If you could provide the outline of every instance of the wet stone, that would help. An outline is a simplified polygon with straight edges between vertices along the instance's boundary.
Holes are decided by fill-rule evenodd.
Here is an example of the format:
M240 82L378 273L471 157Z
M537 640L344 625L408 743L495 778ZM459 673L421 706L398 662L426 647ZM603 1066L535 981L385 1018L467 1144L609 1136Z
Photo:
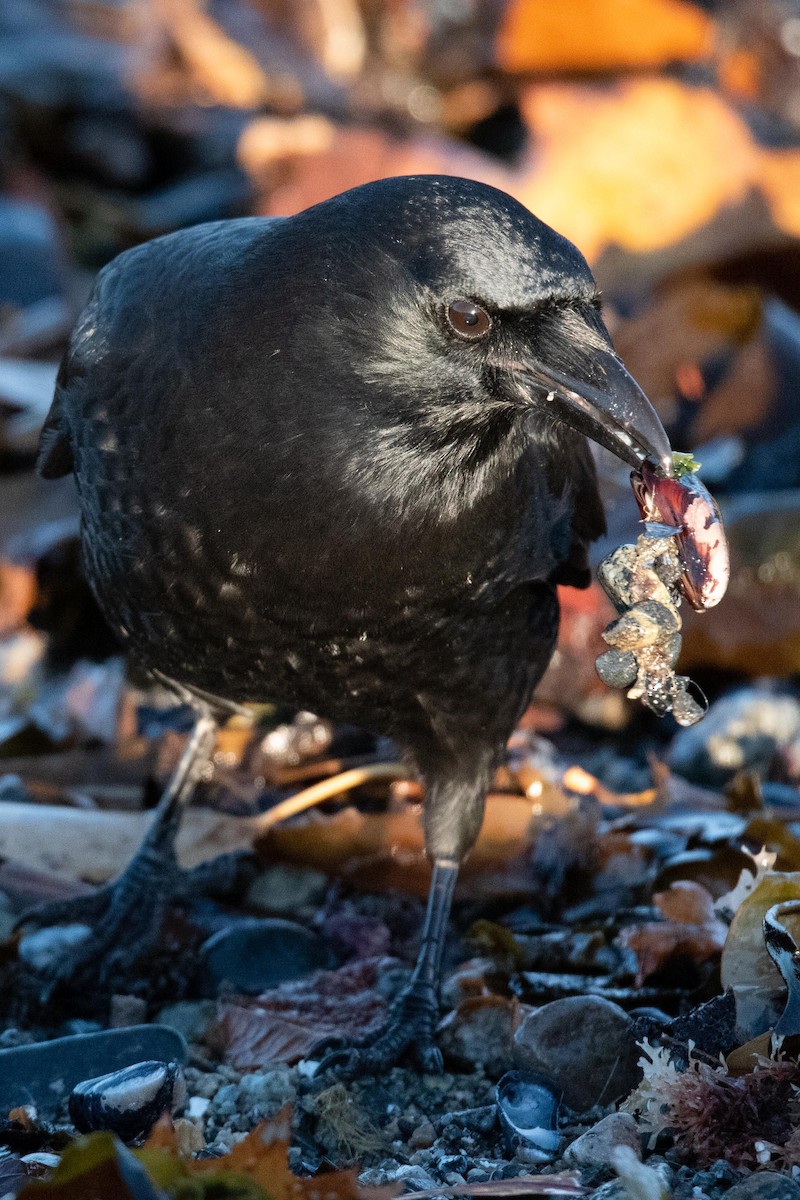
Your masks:
M75 1086L83 1081L149 1060L173 1061L181 1065L186 1062L187 1048L184 1039L175 1031L159 1025L143 1025L83 1034L0 1050L0 1109L5 1110L25 1104L34 1104L42 1118L53 1117L60 1102L66 1098Z
M214 1018L216 1013L216 1003L210 999L200 1001L181 1001L164 1007L158 1014L159 1022L175 1030L189 1041L201 1041Z
M444 1115L441 1121L443 1127L451 1125L460 1128L487 1134L494 1129L497 1122L497 1112L496 1105L487 1105L469 1109L451 1112Z
M641 1154L640 1137L636 1123L630 1115L625 1113L612 1113L600 1121L592 1128L575 1140L565 1151L564 1157L567 1162L582 1167L600 1166L611 1167L613 1151L621 1145L629 1146L640 1158Z
M248 995L257 995L284 982L298 979L317 970L329 968L331 964L328 948L323 940L302 925L281 919L243 920L215 934L204 943L200 950L200 971L204 978L206 993L214 995L225 989Z
M726 1194L726 1200L800 1200L800 1185L787 1175L776 1172L757 1172L732 1187Z
M583 1111L599 1103L609 1103L627 1094L639 1082L638 1051L631 1033L631 1019L619 1006L604 998L592 996L574 996L553 1001L530 1013L517 1031L514 1040L514 1060L518 1068L545 1073L563 1090L564 1104L577 1111Z
M409 1139L409 1146L413 1149L427 1149L431 1147L436 1139L436 1130L430 1121L425 1121L415 1128Z

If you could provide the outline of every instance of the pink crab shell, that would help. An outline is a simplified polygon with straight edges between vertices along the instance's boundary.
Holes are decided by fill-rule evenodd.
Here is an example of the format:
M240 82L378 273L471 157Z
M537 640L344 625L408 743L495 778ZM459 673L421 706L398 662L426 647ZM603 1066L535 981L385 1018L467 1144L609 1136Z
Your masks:
M726 592L730 573L729 551L720 513L715 501L696 475L688 474L678 479L659 476L650 462L645 461L639 470L632 472L631 483L644 521L663 523L677 529L676 539L682 570L681 589L693 608L702 611L717 605Z

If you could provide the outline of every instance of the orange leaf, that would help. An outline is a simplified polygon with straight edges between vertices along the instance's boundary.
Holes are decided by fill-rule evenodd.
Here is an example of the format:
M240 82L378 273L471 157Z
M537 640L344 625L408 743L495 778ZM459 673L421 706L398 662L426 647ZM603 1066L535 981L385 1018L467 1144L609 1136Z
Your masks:
M167 1151L177 1156L179 1152L177 1138L170 1113L166 1110L153 1127L142 1147L143 1151L160 1150Z
M714 28L712 20L694 5L681 0L515 0L507 8L498 37L496 56L500 68L509 72L614 71L621 68L661 66L676 60L698 60L708 56L712 48Z
M294 1196L302 1195L301 1182L291 1173L288 1163L288 1154L291 1125L291 1109L285 1106L272 1120L262 1122L224 1156L215 1159L193 1160L190 1165L192 1173L236 1173L247 1176L259 1185L272 1200L290 1200Z

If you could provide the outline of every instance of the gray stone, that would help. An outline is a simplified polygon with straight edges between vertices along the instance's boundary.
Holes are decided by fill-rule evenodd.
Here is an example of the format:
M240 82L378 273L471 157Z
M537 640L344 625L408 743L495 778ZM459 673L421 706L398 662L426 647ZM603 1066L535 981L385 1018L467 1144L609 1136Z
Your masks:
M744 1180L734 1185L726 1194L726 1200L800 1200L800 1185L786 1174L771 1172L755 1172Z
M274 912L296 913L304 907L319 905L324 898L328 885L328 876L311 868L281 864L267 868L255 878L247 892L247 902L254 907Z
M60 1102L68 1096L76 1084L86 1079L122 1069L147 1060L173 1061L183 1066L187 1057L186 1043L178 1033L162 1025L141 1025L125 1028L77 1035L0 1050L0 1110L4 1111L21 1105L34 1104L43 1118L51 1118Z
M422 1168L412 1164L399 1166L394 1173L386 1182L401 1182L415 1190L428 1190L437 1188L438 1182Z
M415 1149L426 1149L433 1145L436 1138L436 1131L431 1122L426 1120L414 1129L409 1139L409 1146Z
M199 1001L181 1001L164 1007L158 1014L159 1022L177 1031L188 1041L201 1041L206 1031L216 1015L216 1003L210 999Z
M214 995L226 988L249 995L257 995L286 981L298 979L316 970L329 968L331 964L329 949L321 937L297 923L277 918L240 920L211 936L199 950L199 963L204 979L206 995Z
M285 1105L295 1102L296 1094L293 1072L287 1067L280 1066L275 1068L242 1076L239 1085L240 1096L239 1107L257 1108L261 1116L272 1115Z
M52 967L70 951L88 938L92 932L90 926L80 923L73 923L43 928L21 938L18 947L18 957L29 966L38 971L45 971Z
M492 1131L497 1123L497 1109L496 1104L492 1104L473 1108L450 1112L443 1115L440 1119L441 1126L446 1127L452 1124L458 1128L483 1133L488 1133Z
M514 1064L523 1070L538 1071L550 1076L563 1090L564 1104L577 1111L584 1111L596 1104L607 1104L627 1094L639 1081L638 1050L631 1032L631 1019L620 1007L601 997L583 996L560 999L544 1005L527 1016L515 1034L513 1048Z
M629 1145L639 1157L641 1156L640 1137L636 1123L630 1115L625 1113L612 1113L603 1119L573 1142L565 1151L564 1158L569 1162L581 1167L598 1166L611 1166L611 1157L614 1150L621 1145Z

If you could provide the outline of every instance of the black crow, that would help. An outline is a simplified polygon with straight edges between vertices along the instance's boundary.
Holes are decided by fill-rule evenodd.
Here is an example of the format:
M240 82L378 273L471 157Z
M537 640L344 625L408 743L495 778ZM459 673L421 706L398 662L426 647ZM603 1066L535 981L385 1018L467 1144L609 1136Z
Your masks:
M100 924L76 957L84 966L154 918L153 863L168 854L179 808L210 751L217 713L229 702L281 701L390 736L403 748L425 782L424 831L433 877L419 960L380 1037L325 1060L348 1074L386 1066L407 1053L425 1070L441 1066L433 1038L442 943L458 868L479 832L488 785L512 730L551 657L558 627L557 584L588 584L587 546L605 527L587 435L635 466L647 455L670 472L669 444L657 416L612 349L591 272L577 249L506 194L454 176L390 178L349 191L290 218L229 220L190 228L127 251L104 269L71 338L41 442L41 472L48 478L74 471L80 499L84 568L102 609L133 657L196 703L199 723L144 849L118 883L84 904Z

